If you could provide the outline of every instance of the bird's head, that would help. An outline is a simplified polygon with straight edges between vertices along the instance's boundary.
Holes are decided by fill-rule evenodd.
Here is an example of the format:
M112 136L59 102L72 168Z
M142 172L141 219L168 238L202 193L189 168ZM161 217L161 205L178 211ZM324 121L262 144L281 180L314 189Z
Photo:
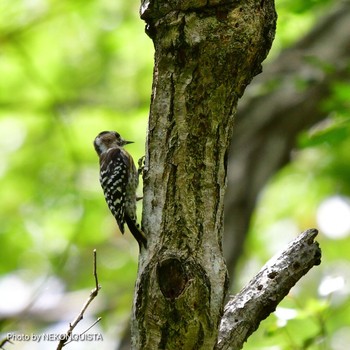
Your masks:
M120 135L120 134L114 131L103 131L98 134L94 141L94 146L97 153L99 155L108 150L112 148L121 147L122 147L127 144L133 143L133 141L128 141L123 139Z

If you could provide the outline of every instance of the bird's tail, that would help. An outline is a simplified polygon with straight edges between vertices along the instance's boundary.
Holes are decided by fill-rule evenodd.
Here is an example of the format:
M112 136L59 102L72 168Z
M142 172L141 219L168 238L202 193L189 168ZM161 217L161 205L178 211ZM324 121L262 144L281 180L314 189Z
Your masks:
M127 224L130 231L139 244L140 248L140 250L142 246L147 247L147 240L145 235L138 225L135 220L131 218L126 214L125 217L125 221Z

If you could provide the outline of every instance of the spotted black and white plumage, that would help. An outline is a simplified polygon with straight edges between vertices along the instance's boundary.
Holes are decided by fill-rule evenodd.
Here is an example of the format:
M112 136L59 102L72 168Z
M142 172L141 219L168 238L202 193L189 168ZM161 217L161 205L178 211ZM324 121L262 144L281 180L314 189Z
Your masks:
M100 180L101 186L104 192L105 199L109 208L116 220L121 232L124 233L124 224L126 223L137 241L146 247L146 239L143 233L138 227L136 219L136 191L138 184L138 173L131 155L122 147L133 142L127 141L122 138L119 133L112 131L103 131L94 139L94 146L100 160Z

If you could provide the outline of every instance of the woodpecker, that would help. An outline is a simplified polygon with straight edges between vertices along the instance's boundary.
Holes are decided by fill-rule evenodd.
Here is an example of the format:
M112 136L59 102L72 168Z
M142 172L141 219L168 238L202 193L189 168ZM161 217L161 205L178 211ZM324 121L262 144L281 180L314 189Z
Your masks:
M137 201L136 191L139 180L137 171L132 156L122 147L133 142L124 140L119 133L112 131L103 131L97 135L94 141L94 147L99 157L100 167L100 183L104 193L105 199L110 210L116 220L121 232L124 233L124 224L126 223L134 237L138 242L141 249L142 244L145 248L147 241L145 235L139 227L136 220L136 199Z

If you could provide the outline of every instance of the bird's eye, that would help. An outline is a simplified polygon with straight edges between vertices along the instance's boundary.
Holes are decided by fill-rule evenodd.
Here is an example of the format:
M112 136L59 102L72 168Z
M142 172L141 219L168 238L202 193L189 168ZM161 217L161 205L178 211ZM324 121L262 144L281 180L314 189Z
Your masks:
M120 139L118 138L120 138L120 134L116 132L115 133L116 138Z

